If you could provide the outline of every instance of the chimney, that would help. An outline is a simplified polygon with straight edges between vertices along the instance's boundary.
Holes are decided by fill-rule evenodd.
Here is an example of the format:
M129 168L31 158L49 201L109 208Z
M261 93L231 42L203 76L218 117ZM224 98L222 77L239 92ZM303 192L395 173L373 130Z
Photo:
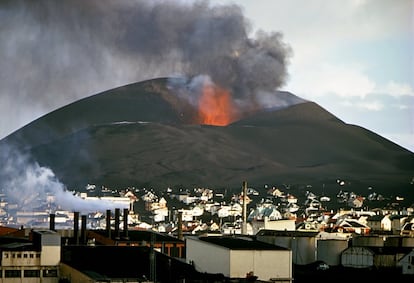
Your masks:
M75 237L74 241L77 246L79 243L79 212L74 212L74 239Z
M107 236L110 240L111 238L111 210L106 210L106 226Z
M86 225L87 217L86 215L82 215L81 218L81 236L82 244L84 244L85 245L87 241L86 240Z
M247 234L247 181L243 181L243 205L242 209L243 211L243 216L242 229L241 234Z
M115 238L119 239L120 237L120 230L118 229L120 229L119 225L120 227L120 210L119 208L115 208Z
M182 222L182 213L180 210L178 213L178 239L182 240L183 238Z
M127 239L128 239L129 235L128 237L128 219L129 209L125 208L124 207L123 214L123 222L124 234L124 238Z
M51 213L49 217L49 230L54 231L55 231L55 214Z

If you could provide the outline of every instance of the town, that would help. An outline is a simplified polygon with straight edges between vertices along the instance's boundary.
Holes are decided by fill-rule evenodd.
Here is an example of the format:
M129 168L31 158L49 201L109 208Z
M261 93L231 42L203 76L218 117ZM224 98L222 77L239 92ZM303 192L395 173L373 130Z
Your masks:
M70 210L60 205L54 195L32 197L36 204L22 206L17 203L10 202L7 195L2 192L0 201L1 235L2 282L24 282L11 280L30 278L31 282L291 282L302 282L311 271L328 278L328 274L353 271L364 279L370 278L365 271L370 271L372 277L388 275L404 280L412 280L414 276L414 205L406 202L404 196L384 196L370 188L366 196L347 190L344 180L337 180L338 191L320 194L309 185L304 185L299 188L289 185L255 188L248 185L247 181L242 182L239 191L209 188L167 188L161 191L151 189L130 187L125 189L113 189L88 183L81 192L71 191L72 201L82 203L79 210ZM112 268L105 261L110 261Z

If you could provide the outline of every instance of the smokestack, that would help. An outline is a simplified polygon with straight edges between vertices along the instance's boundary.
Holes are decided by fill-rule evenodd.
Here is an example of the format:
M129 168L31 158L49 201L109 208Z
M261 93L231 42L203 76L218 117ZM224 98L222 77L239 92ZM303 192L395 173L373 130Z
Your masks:
M79 234L78 236L79 232L79 212L74 212L74 235L75 241L74 241L77 246L79 243Z
M247 234L247 181L243 181L243 218L242 229L241 233L243 234Z
M49 226L49 230L54 231L55 231L55 214L51 213L53 214L50 214Z
M81 234L82 244L86 244L86 223L87 219L86 215L82 215L81 218Z
M124 208L123 213L123 221L124 235L125 239L128 239L128 218L129 210L126 208Z
M118 229L120 229L119 225L120 227L120 210L119 208L115 208L115 238L119 239L120 237L120 230Z
M106 210L106 226L107 236L110 240L111 236L111 210Z
M183 238L182 223L182 212L180 212L182 211L178 212L178 239L182 240Z

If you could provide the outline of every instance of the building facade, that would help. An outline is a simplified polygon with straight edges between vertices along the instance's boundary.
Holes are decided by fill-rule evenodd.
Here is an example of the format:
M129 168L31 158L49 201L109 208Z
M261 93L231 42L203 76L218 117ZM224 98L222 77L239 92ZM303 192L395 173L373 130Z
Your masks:
M57 283L59 278L58 266L59 266L61 250L61 244L60 235L53 231L46 230L42 231L32 231L32 242L11 242L0 245L1 257L1 282L8 283L15 283L19 282L32 283L42 282L47 283Z
M291 250L244 237L231 236L207 236L199 237L191 236L186 238L186 258L187 262L193 265L197 271L218 274L222 274L226 277L232 279L239 279L248 278L254 276L258 280L266 282L292 282L292 254Z

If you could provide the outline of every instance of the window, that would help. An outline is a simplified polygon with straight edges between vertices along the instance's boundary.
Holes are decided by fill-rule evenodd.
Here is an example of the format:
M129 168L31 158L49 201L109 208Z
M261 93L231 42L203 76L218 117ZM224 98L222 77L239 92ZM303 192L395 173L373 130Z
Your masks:
M31 258L34 258L34 255L33 254L29 254L30 259Z
M24 253L23 256L24 258L28 258L28 254Z
M5 273L4 274L6 278L20 278L21 276L21 270L5 270Z
M24 270L24 277L40 277L40 270Z
M19 252L17 255L17 258L21 258L22 256L21 252L20 254Z
M9 256L9 254L8 253L4 253L4 258L8 258Z
M40 253L38 253L37 255L36 253L36 258L40 258Z
M45 269L47 270L43 270L43 277L57 277L57 269Z

